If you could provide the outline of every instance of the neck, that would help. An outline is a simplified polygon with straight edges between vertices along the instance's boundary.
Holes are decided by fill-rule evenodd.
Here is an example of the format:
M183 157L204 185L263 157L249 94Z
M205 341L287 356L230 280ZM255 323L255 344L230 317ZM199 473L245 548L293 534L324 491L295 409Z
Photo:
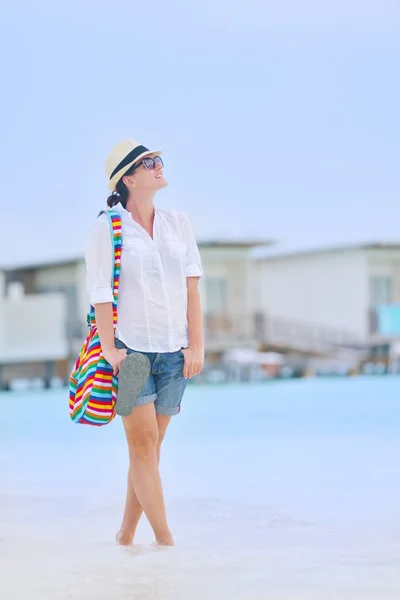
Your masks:
M151 228L152 226L154 215L154 192L147 193L142 191L130 196L127 202L126 208L131 214L134 220L147 229Z

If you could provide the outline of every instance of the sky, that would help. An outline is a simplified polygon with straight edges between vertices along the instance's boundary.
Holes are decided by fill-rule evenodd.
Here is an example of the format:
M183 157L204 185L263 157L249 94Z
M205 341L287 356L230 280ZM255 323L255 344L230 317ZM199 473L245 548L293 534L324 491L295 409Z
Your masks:
M0 174L2 178L0 244L0 266L71 257L83 252L93 219L104 206L108 193L103 163L111 147L128 136L147 146L162 149L168 187L156 196L156 206L181 210L189 214L199 240L257 238L295 247L374 241L400 241L400 3L396 0L318 2L314 0L203 0L198 3L176 0L143 2L90 0L25 0L3 6L0 27L2 90L0 97Z

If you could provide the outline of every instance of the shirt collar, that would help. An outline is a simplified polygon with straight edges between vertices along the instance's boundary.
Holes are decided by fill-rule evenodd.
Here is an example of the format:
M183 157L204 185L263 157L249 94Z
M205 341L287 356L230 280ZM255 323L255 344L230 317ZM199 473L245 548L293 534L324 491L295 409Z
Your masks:
M114 210L120 214L122 219L125 220L129 219L127 220L133 221L131 213L123 207L121 203L119 202L110 209ZM155 206L154 209L155 213L157 212L157 208Z
M121 219L125 221L127 220L131 221L132 219L130 212L125 209L120 202L119 202L110 209L113 210L119 213L121 217Z

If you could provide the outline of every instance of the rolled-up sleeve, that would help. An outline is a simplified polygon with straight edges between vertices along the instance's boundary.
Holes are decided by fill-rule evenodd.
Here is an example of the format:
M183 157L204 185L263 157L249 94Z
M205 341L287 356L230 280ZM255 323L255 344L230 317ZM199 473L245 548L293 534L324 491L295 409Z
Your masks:
M89 294L91 305L103 303L113 302L112 278L113 270L113 255L111 239L111 233L109 223L100 218L95 221L85 252L85 258L87 274L87 290Z
M200 254L198 248L194 232L191 224L188 218L184 213L179 213L182 236L185 244L185 269L186 277L201 277L203 273Z

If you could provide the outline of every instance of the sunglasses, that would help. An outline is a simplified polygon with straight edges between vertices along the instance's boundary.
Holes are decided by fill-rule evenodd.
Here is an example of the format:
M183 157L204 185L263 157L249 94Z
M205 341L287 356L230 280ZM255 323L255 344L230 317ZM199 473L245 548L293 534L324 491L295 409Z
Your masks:
M154 157L144 157L138 164L136 168L137 168L142 165L148 170L153 170L156 168L162 168L164 165L162 158L160 156L156 156Z

